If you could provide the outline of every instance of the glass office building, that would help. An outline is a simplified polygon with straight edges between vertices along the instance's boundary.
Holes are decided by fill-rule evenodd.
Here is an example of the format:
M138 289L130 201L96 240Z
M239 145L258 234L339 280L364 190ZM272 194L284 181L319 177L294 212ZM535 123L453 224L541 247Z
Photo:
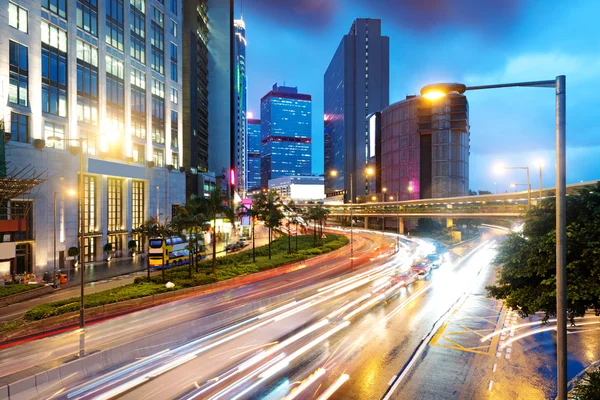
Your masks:
M239 193L243 195L247 189L246 180L246 169L247 163L246 158L247 150L247 146L246 142L247 136L246 132L247 128L246 114L247 108L247 89L246 66L246 50L245 25L244 20L234 20L234 30L235 34L234 41L234 55L235 69L234 73L235 87L235 138L233 145L234 162L236 178L235 181L235 190Z
M261 149L261 121L257 119L253 119L249 118L247 121L247 164L246 168L247 176L246 180L247 186L247 192L251 192L256 190L260 190L261 182L261 157L260 153Z
M324 158L325 190L328 195L345 191L345 199L349 201L350 173L353 178L353 196L361 196L377 190L365 175L365 170L372 156L369 152L372 147L370 142L367 116L380 111L389 105L389 37L381 35L381 20L377 19L360 18L355 20L348 33L344 35L324 75L324 113L325 129L324 133L325 151ZM331 176L332 170L337 172L335 177Z
M310 95L298 93L297 87L279 86L275 84L272 90L261 99L261 187L268 188L268 180L284 176L311 175L311 154L312 148L311 117L312 99Z

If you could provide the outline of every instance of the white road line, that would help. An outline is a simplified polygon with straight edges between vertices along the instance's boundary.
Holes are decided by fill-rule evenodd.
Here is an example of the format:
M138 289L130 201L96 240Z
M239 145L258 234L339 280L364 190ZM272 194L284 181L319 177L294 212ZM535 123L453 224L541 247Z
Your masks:
M510 354L506 354L505 357L506 359L510 359L511 357L511 355Z
M396 378L396 375L394 375L389 382L388 385L389 386L393 383Z
M493 380L490 380L488 387L488 391L491 391L492 389L493 384Z
M500 358L502 354L501 352L497 352L496 355L496 357Z
M495 364L494 363L492 372L496 372L497 364Z

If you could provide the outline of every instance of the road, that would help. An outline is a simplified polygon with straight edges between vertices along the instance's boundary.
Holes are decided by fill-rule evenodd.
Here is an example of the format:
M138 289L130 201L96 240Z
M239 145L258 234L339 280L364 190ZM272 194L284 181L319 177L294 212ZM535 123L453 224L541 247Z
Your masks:
M273 308L268 308L255 315L240 315L219 328L210 325L203 333L190 326L189 315L199 313L187 301L158 308L153 312L137 313L126 322L121 319L110 321L88 328L85 343L86 350L106 348L125 342L143 330L145 336L169 325L196 333L178 340L177 332L167 333L162 344L154 343L154 355L115 371L106 371L95 380L87 380L80 386L75 382L57 393L43 393L58 398L91 398L119 396L126 398L204 398L210 395L217 398L256 397L281 397L291 390L290 382L302 381L317 370L314 386L303 383L314 392L320 380L320 391L333 385L338 378L347 374L351 377L338 391L339 398L380 398L387 387L387 383L408 359L422 337L461 295L475 270L486 263L478 259L480 253L485 254L488 244L475 250L474 255L448 262L426 279L417 281L406 287L391 281L389 277L410 266L414 251L431 252L431 246L425 243L407 245L395 256L385 255L396 244L394 235L368 234L357 234L361 241L355 246L356 264L364 263L365 252L371 257L370 268L333 282L325 282L339 270L347 269L347 259L333 259L303 277L287 276L278 281L257 283L260 296L253 291L243 295L248 288L236 288L226 294L236 298L232 302L220 293L203 298L203 302L218 303L229 313L258 297L264 298L266 290L282 293L294 288L305 288ZM39 346L45 339L33 343L35 356L30 357L15 348L15 353L1 353L0 371L28 373L46 355ZM74 332L60 337L50 338L43 347L62 350L50 351L42 364L52 364L77 351L79 346L78 334ZM21 366L15 367L14 360L19 357ZM116 329L120 330L118 339L112 334ZM29 371L22 371L29 361Z
M157 349L182 344L194 337L187 337L193 327L200 329L199 334L208 332L213 326L204 326L204 319L221 312L228 323L245 316L247 305L254 305L260 300L278 295L285 297L294 290L298 291L315 283L327 280L346 273L350 267L348 262L349 248L322 256L315 261L309 260L299 265L296 271L262 281L258 281L242 286L226 286L214 292L182 300L88 326L83 334L76 331L72 331L0 350L0 386L20 379L43 370L57 366L77 358L79 353L91 354L123 344L139 340L141 331L145 338L155 333L160 333L161 342L156 344ZM373 263L368 258L388 250L396 243L391 239L385 239L386 247L382 246L383 238L379 235L362 234L355 237L355 264L367 267Z
M227 399L258 398L271 399L316 398L354 399L539 398L552 397L552 371L546 365L554 360L552 334L532 336L501 350L499 346L509 337L496 336L490 341L480 341L482 334L497 332L504 326L522 323L496 301L485 297L485 285L493 283L495 270L490 266L498 245L505 232L484 228L481 240L452 250L441 266L429 275L409 284L398 279L415 258L429 253L433 247L422 239L403 240L401 250L391 255L396 238L391 234L356 233L355 263L363 268L348 274L348 256L335 257L285 276L182 301L89 327L81 345L87 354L104 349L109 349L138 337L138 347L149 351L136 351L120 364L99 370L86 379L68 376L65 386L49 388L37 396L70 399ZM31 348L0 351L0 371L29 373L35 369L65 362L66 355L78 352L80 333L71 333L33 342ZM597 356L600 342L591 338L598 332L584 332L570 340L571 366L583 367ZM36 355L29 359L28 350ZM571 376L580 371L572 368Z

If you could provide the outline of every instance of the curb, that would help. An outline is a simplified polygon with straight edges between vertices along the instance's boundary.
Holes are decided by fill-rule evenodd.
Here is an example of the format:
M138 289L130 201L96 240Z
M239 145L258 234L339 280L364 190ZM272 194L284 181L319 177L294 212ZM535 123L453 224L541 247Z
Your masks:
M55 289L50 286L44 286L38 288L14 294L0 298L0 308L15 304L51 293L53 293Z

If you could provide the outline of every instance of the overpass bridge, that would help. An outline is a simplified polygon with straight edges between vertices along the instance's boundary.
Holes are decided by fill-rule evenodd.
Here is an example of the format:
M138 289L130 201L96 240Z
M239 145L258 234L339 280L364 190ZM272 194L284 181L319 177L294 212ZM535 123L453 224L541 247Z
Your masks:
M370 217L380 219L385 223L385 219L399 220L399 227L395 222L394 224L402 234L404 230L404 218L446 218L448 227L452 227L455 219L478 218L509 219L523 219L528 209L528 191L513 192L446 198L424 199L382 202L370 202L353 204L331 203L322 204L331 212L328 216L342 218L359 217L364 219L366 228L368 226ZM554 197L556 188L547 188L540 191L534 189L531 193L533 208L540 200L540 193L542 199ZM567 195L577 194L584 186L594 185L599 181L590 181L567 185ZM311 207L316 206L307 204L301 207Z

